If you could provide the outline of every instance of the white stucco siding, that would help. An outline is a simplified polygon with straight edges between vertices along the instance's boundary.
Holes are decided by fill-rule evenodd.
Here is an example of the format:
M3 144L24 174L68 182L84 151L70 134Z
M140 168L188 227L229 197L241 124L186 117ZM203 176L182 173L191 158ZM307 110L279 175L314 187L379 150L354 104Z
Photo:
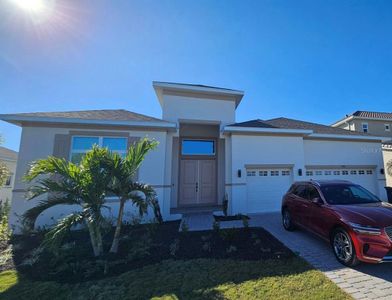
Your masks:
M248 212L247 203L246 170L245 165L263 165L267 167L270 165L293 165L293 180L299 180L297 177L297 170L304 167L304 159L303 142L302 137L276 136L262 136L240 135L231 135L231 152L232 164L231 172L232 182L232 195L231 200L232 213L244 213ZM238 177L238 170L241 170L241 177Z
M235 102L232 101L186 97L170 95L164 95L163 114L163 119L172 122L178 122L178 120L199 120L204 122L207 121L221 122L223 124L230 124L235 122Z
M12 198L12 208L10 218L10 223L14 228L18 227L19 216L23 214L26 210L32 207L40 200L44 199L44 197L29 202L25 198L26 191L29 185L21 180L32 161L53 155L54 141L56 134L69 134L70 129L64 128L24 127L22 131L20 151L18 161L16 173L15 188ZM129 132L129 135L135 137L147 137L155 140L159 142L158 148L148 153L139 171L139 180L152 185L155 187L161 207L165 208L165 187L164 182L166 143L166 132L140 131L127 131L121 130L121 132ZM56 219L69 213L75 209L75 207L69 206L58 206L43 213L37 220L37 226L43 226L52 224ZM104 214L116 214L118 209L118 203L112 202L108 204L111 209ZM134 208L132 211L127 211L127 214L137 212ZM101 130L103 132L114 131L112 130ZM95 133L100 130L94 129ZM81 129L84 132L89 130ZM72 130L79 130L73 128Z
M357 141L344 141L322 140L304 140L305 165L320 166L345 166L348 168L351 166L375 166L376 178L376 185L378 189L377 194L381 199L386 199L386 196L384 188L385 184L385 176L381 174L380 169L383 168L383 160L381 148L381 143Z

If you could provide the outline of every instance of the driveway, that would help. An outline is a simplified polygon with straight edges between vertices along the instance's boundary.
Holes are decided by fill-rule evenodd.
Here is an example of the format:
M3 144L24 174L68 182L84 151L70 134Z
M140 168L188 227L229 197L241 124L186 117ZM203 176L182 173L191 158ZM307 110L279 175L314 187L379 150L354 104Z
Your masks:
M266 214L258 214L250 215L250 226L262 226L294 252L297 253L315 267L322 271L329 278L349 294L356 299L392 299L392 264L379 264L375 265L365 264L361 264L354 269L345 267L336 261L329 244L310 234L301 230L290 232L284 230L281 224L281 220L280 213L270 213Z

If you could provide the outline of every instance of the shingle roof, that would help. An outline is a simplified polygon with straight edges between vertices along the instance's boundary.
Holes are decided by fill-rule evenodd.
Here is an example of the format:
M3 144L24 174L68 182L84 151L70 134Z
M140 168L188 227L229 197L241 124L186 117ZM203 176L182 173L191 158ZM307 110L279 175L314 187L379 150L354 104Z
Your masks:
M65 118L74 119L97 120L104 120L127 121L146 121L165 122L163 120L148 116L121 109L117 109L115 110L94 110L76 111L54 112L45 112L23 113L19 113L14 116L28 117L49 118Z
M329 126L320 124L303 121L281 117L267 120L263 120L257 119L239 123L233 124L229 126L244 127L269 128L286 129L312 130L314 133L323 134L329 134L352 135L359 135L370 136L369 134L358 132L350 131L343 129Z
M17 158L18 152L15 151L4 147L0 146L0 158L14 159L15 161Z
M381 112L363 111L357 111L352 114L354 116L367 118L382 119L391 119L392 121L392 112Z

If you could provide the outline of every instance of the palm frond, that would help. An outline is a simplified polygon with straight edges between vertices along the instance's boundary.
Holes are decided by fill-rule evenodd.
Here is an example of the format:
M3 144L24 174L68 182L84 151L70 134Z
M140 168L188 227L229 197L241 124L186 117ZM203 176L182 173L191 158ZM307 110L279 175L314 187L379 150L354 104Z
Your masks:
M42 245L53 250L58 249L65 236L68 234L71 228L83 222L84 218L83 212L76 212L69 215L60 220L45 236L44 240Z
M23 222L28 228L33 229L36 220L41 213L47 209L57 205L65 205L63 204L69 205L78 204L73 199L65 198L51 198L49 199L40 201L37 205L30 209L26 211L25 212L22 217L23 221Z
M25 181L30 182L36 178L41 175L56 175L56 174L68 179L72 179L80 173L80 169L76 165L71 162L67 162L65 159L53 157L54 156L49 156L48 158L35 161L32 162L24 178Z
M391 176L392 176L392 160L389 160L386 165L388 175Z
M142 163L145 157L149 151L154 149L157 147L158 143L157 141L144 138L136 144L132 145L131 146L128 151L127 155L125 159L125 163L129 173L133 176Z

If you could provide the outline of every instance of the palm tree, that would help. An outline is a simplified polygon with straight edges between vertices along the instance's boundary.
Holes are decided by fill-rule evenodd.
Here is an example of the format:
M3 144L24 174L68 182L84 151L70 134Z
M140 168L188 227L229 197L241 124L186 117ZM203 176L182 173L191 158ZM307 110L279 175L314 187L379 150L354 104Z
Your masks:
M125 158L123 158L116 153L111 153L111 159L108 167L111 171L112 179L109 190L112 193L119 198L119 208L116 227L110 251L112 253L117 253L123 220L125 202L129 200L138 207L140 215L142 215L147 212L147 208L150 204L153 207L155 216L162 223L162 219L155 191L151 186L141 183L135 181L136 174L146 155L149 151L155 148L158 144L157 142L147 139L142 139L138 144L131 145Z
M44 245L48 246L54 249L58 247L65 235L77 224L84 224L88 229L93 250L95 256L103 255L102 230L105 220L100 211L106 206L104 206L107 188L111 180L111 176L105 167L109 158L109 150L95 146L82 159L79 165L72 163L60 158L50 157L33 162L25 178L29 182L36 179L36 184L29 188L28 199L34 199L44 194L48 194L47 200L41 200L38 205L26 211L23 217L26 224L32 229L37 218L43 211L54 206L61 205L80 205L81 211L76 211L60 220L57 223L45 236Z
M391 176L392 176L392 159L388 161L386 165L387 169L387 174Z

